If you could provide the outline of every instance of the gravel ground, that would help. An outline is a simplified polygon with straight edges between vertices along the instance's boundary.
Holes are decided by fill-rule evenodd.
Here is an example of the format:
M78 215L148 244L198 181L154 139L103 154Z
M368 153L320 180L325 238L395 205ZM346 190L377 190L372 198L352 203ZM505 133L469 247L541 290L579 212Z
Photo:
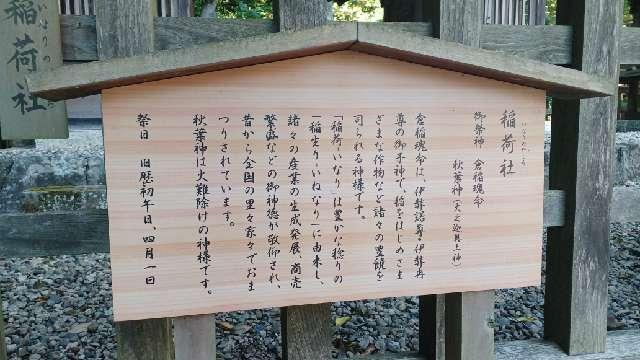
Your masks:
M88 255L44 258L0 260L0 283L6 320L6 338L10 359L113 359L115 352L108 255ZM333 308L334 321L345 322L335 330L336 356L343 358L356 353L383 351L417 351L417 321L418 307L416 298L388 298L377 300L334 303ZM609 275L610 315L610 326L616 329L640 328L640 224L613 225L611 237L611 266ZM259 310L220 314L217 318L219 357L225 359L278 359L281 351L280 338L280 314L278 309ZM496 312L495 327L497 340L539 338L542 334L544 296L541 288L523 288L497 291L496 296Z

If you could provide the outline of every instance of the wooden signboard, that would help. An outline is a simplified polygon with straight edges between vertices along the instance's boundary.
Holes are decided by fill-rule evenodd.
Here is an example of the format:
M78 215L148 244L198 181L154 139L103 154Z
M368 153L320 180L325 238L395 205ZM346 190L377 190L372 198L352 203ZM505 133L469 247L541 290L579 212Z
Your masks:
M0 70L0 132L0 139L8 140L46 138L68 138L66 110L63 102L56 103L36 97L28 92L25 75L62 66L62 56L60 36L58 6L57 1L45 0L0 0Z
M104 134L108 194L115 319L119 321L333 301L531 286L540 283L543 194L543 151L545 91L406 62L350 51L336 52L103 90Z

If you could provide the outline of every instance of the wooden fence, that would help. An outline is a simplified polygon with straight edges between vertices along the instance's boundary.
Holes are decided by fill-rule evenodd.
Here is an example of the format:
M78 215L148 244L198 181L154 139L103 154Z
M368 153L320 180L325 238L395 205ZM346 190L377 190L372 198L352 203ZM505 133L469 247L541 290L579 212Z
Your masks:
M572 359L640 359L640 331L606 332L609 225L611 221L640 221L640 192L624 188L613 189L611 183L617 103L616 97L576 101L553 99L552 143L549 179L551 189L545 193L544 224L549 227L545 307L545 341L521 341L494 344L492 321L494 306L493 291L420 296L419 354L381 354L381 359L563 359L568 354L602 354L577 356ZM572 67L617 81L620 64L640 64L640 29L622 28L622 0L558 0L558 26L517 26L496 24L540 24L539 10L544 4L538 0L522 1L497 0L486 9L484 0L397 0L385 2L385 11L395 12L394 19L407 22L380 24L432 36L437 33L442 39ZM155 17L159 14L192 14L189 0L174 0L158 4L155 0L61 0L61 20L64 60L85 61L135 55L160 50L281 31L293 31L330 22L331 4L324 0L274 0L274 20L218 20L187 17ZM7 234L20 223L29 223L32 232L0 242L1 254L28 256L108 251L106 212L96 211L82 217L74 216L73 212L23 215L0 215L0 234ZM215 329L213 315L117 323L119 359L213 359L215 355ZM281 313L283 359L331 359L332 334L329 304L287 307ZM73 238L66 235L85 228L78 221L91 222L94 234L78 234ZM133 19L124 27L113 20L123 16Z

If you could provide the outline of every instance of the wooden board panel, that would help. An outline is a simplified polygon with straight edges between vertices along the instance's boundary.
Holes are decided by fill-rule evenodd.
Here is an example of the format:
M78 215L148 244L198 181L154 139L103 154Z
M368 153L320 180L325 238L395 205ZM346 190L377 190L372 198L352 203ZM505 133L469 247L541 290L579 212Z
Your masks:
M25 75L62 66L62 55L58 13L58 8L54 2L43 0L0 0L0 45L3 49L0 54L0 139L10 140L44 138L68 138L68 131L64 103L56 103L36 97L28 91Z
M253 308L358 299L537 285L540 277L543 183L544 92L528 88L374 56L345 51L113 89L103 93L104 128L115 314L117 320L198 314ZM194 115L206 115L207 178L210 189L207 219L210 261L206 276L198 263L201 219L197 218L198 153L194 152ZM417 114L425 114L426 145L424 178L416 175ZM375 187L374 168L378 114L382 133L385 175L381 191ZM291 253L290 203L295 199L301 211L300 238L301 254ZM152 171L154 192L149 211L153 224L145 224L140 172ZM484 204L474 206L474 160L483 159ZM477 111L484 113L485 144L481 149L474 147L474 115ZM300 183L296 191L289 182L290 146L297 147ZM417 240L414 204L424 199L425 209L423 241ZM331 140L336 115L343 116L341 158ZM267 199L277 196L278 227L270 230L267 217ZM406 144L404 164L403 190L399 187L396 141ZM462 200L462 238L457 251L454 233L457 200ZM268 146L265 115L275 114L278 139ZM509 132L518 140L512 154L503 154L499 143ZM517 128L502 128L500 120L505 110L517 112ZM453 163L463 161L460 197L451 191L455 186ZM342 237L336 245L334 197L341 197L342 210L338 235ZM221 173L221 149L227 140L229 181ZM416 278L415 250L420 244L425 278ZM312 123L320 121L317 161L313 156ZM360 202L356 197L359 177L355 160L362 161L364 187ZM513 161L515 174L504 177L498 172L505 159ZM274 169L279 189L266 190ZM136 117L147 114L150 122L142 130ZM398 113L404 114L404 136L397 126ZM299 114L299 126L288 125L288 116ZM245 171L255 172L255 183L245 182ZM226 188L231 185L229 207L223 206ZM398 209L405 228L395 231ZM245 113L253 116L251 129L242 121ZM337 187L333 165L342 165ZM244 170L249 150L254 169ZM380 204L386 210L384 219L375 214ZM140 140L141 130L149 131L150 141ZM344 249L344 258L336 260L330 255ZM142 159L151 159L151 168L140 167ZM364 148L354 149L360 132ZM394 204L395 197L403 195L405 205ZM154 243L144 242L143 236L155 235ZM244 130L253 131L248 142L243 136ZM526 151L522 151L523 130L526 134ZM245 186L254 187L255 193L245 194ZM353 119L360 114L364 115L360 126ZM424 185L426 189L420 197L414 193ZM148 276L155 276L152 286L145 283ZM378 248L379 233L383 233L382 248ZM384 269L375 269L384 256ZM296 140L289 140L290 132L297 132ZM268 165L269 155L279 156ZM397 279L400 263L403 279ZM404 253L399 252L398 233Z

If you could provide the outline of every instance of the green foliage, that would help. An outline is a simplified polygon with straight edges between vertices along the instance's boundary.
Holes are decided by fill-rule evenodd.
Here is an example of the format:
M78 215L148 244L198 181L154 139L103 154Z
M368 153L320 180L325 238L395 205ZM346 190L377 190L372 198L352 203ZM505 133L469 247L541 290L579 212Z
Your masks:
M546 24L556 24L556 20L557 0L546 0ZM631 12L631 2L639 0L624 0L624 9L623 22L626 26L633 24L633 16Z
M218 0L216 6L216 13L219 18L252 19L271 19L273 16L272 4L271 0ZM200 16L205 5L211 1L205 0L194 0L194 12L196 16Z
M338 2L334 3L333 12L334 10L334 19L338 21L381 21L383 16L383 11L378 0L350 0L341 5Z
M253 19L269 19L273 18L272 0L217 0L216 14L220 18ZM382 21L382 10L380 6L379 0L356 0L340 1L336 0L334 4L334 16L335 20L344 21ZM206 3L212 0L194 0L194 11L196 16L200 16Z

